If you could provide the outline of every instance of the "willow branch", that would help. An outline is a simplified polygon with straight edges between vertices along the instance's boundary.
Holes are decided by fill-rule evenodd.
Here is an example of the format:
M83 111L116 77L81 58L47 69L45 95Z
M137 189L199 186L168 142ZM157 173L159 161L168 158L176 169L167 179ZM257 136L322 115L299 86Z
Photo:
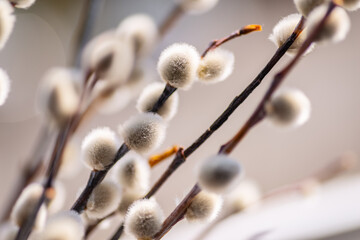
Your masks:
M228 143L224 144L221 148L220 153L230 153L234 148L253 127L265 117L265 104L270 100L274 93L279 87L289 73L295 66L306 51L314 41L317 37L318 33L323 27L326 20L332 11L337 5L331 1L328 10L326 14L315 29L311 32L309 36L302 45L294 58L287 64L283 70L276 74L269 88L253 113L242 128L240 130Z
M184 163L186 158L187 158L195 151L217 130L223 125L232 114L251 94L260 84L265 77L278 62L283 56L297 38L302 31L305 22L304 18L302 18L292 34L282 46L278 48L278 49L273 56L262 70L240 95L236 96L225 110L212 124L206 131L187 148L185 150L181 149L178 152L170 165L158 180L144 198L149 198L155 194L158 190L173 173L178 167Z
M182 201L168 217L164 222L162 226L161 230L154 235L153 239L157 240L162 238L168 231L170 231L173 226L181 220L183 219L186 212L192 201L197 194L200 193L201 189L198 184L195 184L194 186L187 195Z
M107 167L107 169L106 170L98 171L92 171L86 186L78 198L73 205L71 209L72 210L77 212L80 213L84 210L87 202L91 194L96 187L97 186L101 183L106 176L108 172L116 163L119 159L120 159L130 150L126 144L122 144L120 148L118 150L111 165Z
M264 118L264 107L266 102L270 99L273 94L284 80L287 75L292 69L296 64L307 49L313 42L316 38L318 33L324 25L326 20L332 11L336 6L332 1L329 5L328 11L325 16L315 29L305 41L292 61L281 71L276 75L268 90L265 94L260 103L254 112L249 119L236 135L227 143L221 146L219 154L230 154L249 130ZM154 237L155 240L159 240L179 221L183 218L185 214L187 209L196 195L202 190L198 186L198 191L195 195L191 195L192 190L185 198L182 203L175 209L165 221L161 229ZM189 204L185 204L184 201L187 203ZM197 186L196 184L194 188Z

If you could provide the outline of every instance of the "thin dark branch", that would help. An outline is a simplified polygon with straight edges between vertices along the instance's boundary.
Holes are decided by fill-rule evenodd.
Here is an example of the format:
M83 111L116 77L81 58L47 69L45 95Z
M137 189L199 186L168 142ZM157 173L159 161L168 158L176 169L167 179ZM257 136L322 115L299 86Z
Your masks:
M177 89L178 88L173 87L168 84L167 83L163 91L158 100L154 105L151 111L152 112L156 113L167 100Z
M110 239L112 240L116 240L120 239L121 236L124 230L124 224L122 223L115 233Z
M119 148L115 157L112 163L106 170L100 171L92 171L88 180L87 184L81 194L77 199L73 205L71 209L72 210L77 212L80 213L84 210L87 202L91 194L95 188L97 186L101 183L106 176L111 167L116 164L116 162L120 159L130 150L126 144L122 144L120 148Z
M153 239L158 240L162 238L176 223L183 219L186 212L192 201L201 190L201 189L198 184L195 184L194 186L184 199L182 201L167 218L164 222L160 231L156 233Z
M328 10L325 16L322 20L301 46L295 57L283 69L283 70L276 74L269 88L260 102L256 109L250 117L245 124L235 136L227 143L222 146L220 152L229 154L237 145L242 139L249 130L265 117L265 105L271 98L274 93L285 79L289 73L298 62L303 55L317 37L318 33L324 25L327 18L331 12L337 5L331 2L329 6Z
M290 47L296 39L301 32L303 28L304 23L304 19L302 18L291 36L287 40L276 52L264 68L259 74L241 94L235 97L228 107L226 109L215 121L195 142L182 152L177 154L173 161L167 169L145 197L149 198L154 195L157 191L163 184L182 163L184 163L186 158L187 158L195 151L217 130L224 124L231 115L250 95L260 84L264 78L270 71L278 62Z

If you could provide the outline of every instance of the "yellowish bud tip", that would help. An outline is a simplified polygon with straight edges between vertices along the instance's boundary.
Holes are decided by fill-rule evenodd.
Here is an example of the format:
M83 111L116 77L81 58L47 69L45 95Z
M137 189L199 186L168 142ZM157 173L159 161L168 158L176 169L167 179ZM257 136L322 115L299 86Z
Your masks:
M174 146L168 149L164 152L160 154L156 154L150 157L148 161L148 163L151 168L153 167L165 159L171 156L176 153L179 149L179 146L175 145Z
M251 24L252 25L248 25L244 27L240 30L240 34L242 35L247 34L258 31L262 31L262 27L261 25Z
M344 0L333 0L333 1L336 5L343 6L344 2Z

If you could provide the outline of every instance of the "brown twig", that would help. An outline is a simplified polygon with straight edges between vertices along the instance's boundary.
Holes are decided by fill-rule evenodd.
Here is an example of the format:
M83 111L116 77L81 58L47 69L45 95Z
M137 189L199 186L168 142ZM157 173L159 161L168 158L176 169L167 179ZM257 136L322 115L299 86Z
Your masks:
M259 25L251 24L253 25L248 25L236 31L235 31L228 36L221 39L212 41L207 48L200 57L204 58L210 50L214 50L214 49L231 40L238 37L251 33L255 31L262 31L262 27L263 26Z
M162 238L176 223L183 219L186 212L192 201L197 194L200 193L201 189L198 184L195 184L194 186L187 195L182 201L168 217L164 222L161 229L158 233L157 232L153 238L153 239L157 240Z

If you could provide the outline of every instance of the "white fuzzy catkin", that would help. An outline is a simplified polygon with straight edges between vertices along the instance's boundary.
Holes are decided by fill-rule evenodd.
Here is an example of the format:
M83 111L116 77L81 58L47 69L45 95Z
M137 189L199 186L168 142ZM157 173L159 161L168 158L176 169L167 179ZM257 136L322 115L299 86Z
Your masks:
M40 184L34 183L29 185L24 189L19 197L16 202L12 210L10 218L16 225L20 227L24 224L26 220L31 214L38 202L41 196L43 191L43 186ZM39 210L33 228L38 231L42 229L45 223L47 213L45 205L42 205Z
M269 37L270 40L278 47L282 46L291 35L299 22L301 18L301 14L291 14L284 18L279 21L275 26L272 33ZM287 51L287 54L291 55L295 55L298 51L306 39L308 34L307 29L306 27L300 34L294 42ZM308 49L305 54L309 53L313 50L314 44L312 44Z
M113 182L108 181L104 181L97 186L91 194L87 203L86 208L86 213L89 218L98 219L102 218L106 216L116 210L120 202L121 197L120 190L119 186Z
M185 12L192 14L199 14L204 13L210 10L215 7L219 0L180 0L180 5Z
M186 90L190 88L193 83L197 78L197 71L199 64L200 60L200 56L196 49L192 46L184 43L175 43L164 50L161 54L158 63L157 67L159 75L165 82L174 87Z
M15 7L18 8L26 9L32 6L36 1L37 0L10 0L11 3L14 4Z
M3 48L9 37L13 29L15 22L15 17L13 14L13 8L10 4L8 0L0 0L0 50Z
M99 171L104 170L113 162L117 152L119 146L119 142L116 135L114 131L107 127L100 127L92 130L83 140L81 149L82 151L82 159L84 162L90 169Z
M85 228L81 218L76 212L72 211L65 211L67 212L62 212L52 216L47 220L44 231L40 235L39 240L81 240L84 236Z
M227 155L219 154L220 155L215 155L206 159L202 164L198 176L198 181L202 189L212 192L217 193L223 193L230 190L238 181L241 171L241 167L239 163L235 160L228 157Z
M223 201L221 196L213 193L202 190L200 193L195 196L186 212L185 217L188 221L193 222L210 222L214 220L220 211L222 206Z
M97 77L105 81L110 85L114 85L116 86L122 84L127 80L131 73L132 68L134 63L134 56L132 44L126 39L119 39L114 31L109 31L101 34L90 41L86 46L82 54L82 68L86 71L96 71Z
M309 100L304 93L299 90L291 89L289 90L285 90L281 92L275 96L267 103L265 108L267 113L270 120L277 125L282 126L291 126L295 127L303 124L309 119L311 110L311 104Z
M8 97L10 91L10 87L11 83L8 75L4 70L0 68L0 106L2 106L5 102Z
M74 83L75 78L74 71L64 68L52 68L46 72L43 78L43 82L40 91L40 103L41 107L45 113L50 119L52 121L59 126L63 126L66 122L76 111L78 107L79 100L79 96Z
M310 13L312 10L326 2L328 0L294 0L295 5L297 9L303 16L307 17Z
M147 86L140 95L138 99L136 107L137 107L138 111L143 113L146 112L150 112L155 104L158 100L162 93L165 87L165 84L157 82L156 82ZM167 100L163 105L164 106L160 107L156 114L158 114L166 120L168 120L172 119L175 115L177 111L178 106L179 96L177 92L174 92Z
M354 11L359 9L360 7L360 0L343 0L343 6L346 10L350 11Z
M347 13L344 9L340 7L336 7L331 13L327 19L323 28L319 32L315 40L317 42L333 42L335 43L344 40L346 36L350 29L350 21L349 17ZM307 22L307 26L310 34L318 25L325 15L327 11L328 7L327 5L322 5L313 10L309 16Z
M198 71L198 77L201 82L206 83L216 83L224 80L230 76L233 71L234 65L234 54L227 50L220 48L216 48L216 49L209 51L205 57L200 60Z
M114 174L116 179L122 187L128 190L137 191L145 191L149 188L150 174L150 169L149 165L145 159L138 155L134 153L130 153L121 159L115 168Z
M234 213L242 211L250 206L251 206L257 203L261 198L262 194L260 188L257 183L252 180L248 179L245 179L240 182L233 191L231 191L225 198L226 206L230 212Z
M19 227L11 223L5 223L0 226L0 239L3 240L15 240L18 232L19 231Z
M119 127L120 134L124 140L125 144L131 149L138 153L143 154L151 151L160 146L164 139L166 130L166 125L164 121L158 114L152 113L141 113L131 118Z
M130 38L134 46L134 51L137 56L143 56L150 52L156 41L158 37L158 31L157 26L153 19L149 15L143 14L135 14L126 18L122 21L117 29L117 34L121 37L125 37Z
M128 234L133 236L138 239L150 239L161 229L163 218L163 213L160 207L157 202L153 199L142 199L144 200L139 200L133 203L130 208L125 218L125 230Z

